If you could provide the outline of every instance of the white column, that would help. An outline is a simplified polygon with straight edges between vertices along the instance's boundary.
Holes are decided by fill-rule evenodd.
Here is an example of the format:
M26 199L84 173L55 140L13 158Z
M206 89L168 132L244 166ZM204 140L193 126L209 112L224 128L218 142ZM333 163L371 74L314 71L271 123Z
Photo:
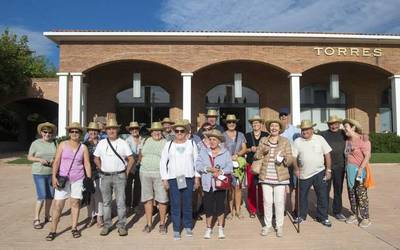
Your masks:
M59 137L64 136L66 135L66 131L65 129L68 123L68 77L69 73L64 72L56 73L59 79L59 83L58 90L59 91L58 96L59 101L58 102L58 135Z
M390 76L391 84L392 110L393 128L393 132L395 132L399 137L400 135L400 75L395 75L391 77Z
M303 75L300 73L293 73L289 75L290 81L290 111L292 118L292 123L294 126L299 125L301 121L300 102L300 77Z
M87 89L88 85L87 83L83 83L82 86L82 98L81 102L82 106L81 119L81 124L83 127L87 125Z
M181 75L183 79L183 119L185 119L189 120L190 123L191 121L191 78L192 80L193 73L181 73Z
M72 79L72 122L77 122L81 123L82 111L82 82L83 74L79 72L77 73L71 73Z

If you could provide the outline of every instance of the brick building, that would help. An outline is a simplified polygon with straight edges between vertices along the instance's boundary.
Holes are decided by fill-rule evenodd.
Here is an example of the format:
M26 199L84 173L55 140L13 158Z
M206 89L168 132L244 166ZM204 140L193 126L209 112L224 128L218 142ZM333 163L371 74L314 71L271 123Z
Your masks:
M120 123L126 124L132 119L147 123L169 115L173 119L184 117L199 126L204 120L204 112L211 107L219 109L221 117L232 112L240 117L242 130L248 129L245 121L254 114L259 113L265 118L275 118L282 107L290 108L292 122L298 125L301 119L311 119L318 124L318 128L326 129L324 122L331 113L359 120L368 132L400 131L400 36L394 35L319 33L179 32L146 32L61 30L43 33L58 45L60 50L60 69L58 75L58 127L63 128L70 121L80 121L83 125L95 115L116 112ZM54 96L54 89L44 89L44 96ZM60 129L60 135L66 132Z

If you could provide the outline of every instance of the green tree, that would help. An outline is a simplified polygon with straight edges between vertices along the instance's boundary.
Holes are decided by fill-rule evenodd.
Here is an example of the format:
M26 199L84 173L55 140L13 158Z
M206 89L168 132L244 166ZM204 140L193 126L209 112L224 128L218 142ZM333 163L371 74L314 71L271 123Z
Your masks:
M20 37L6 29L1 35L0 40L0 95L5 95L24 94L26 89L27 85L32 77L54 77L56 72L55 67L49 63L49 62L44 56L35 56L33 52L30 49L28 43L28 37L24 35Z

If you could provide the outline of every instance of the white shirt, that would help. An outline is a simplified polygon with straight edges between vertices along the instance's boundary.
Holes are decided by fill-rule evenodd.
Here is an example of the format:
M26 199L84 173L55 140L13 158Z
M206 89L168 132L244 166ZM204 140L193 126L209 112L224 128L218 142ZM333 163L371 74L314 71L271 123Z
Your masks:
M186 143L178 144L174 142L167 142L164 147L161 155L160 166L160 172L162 180L174 179L178 176L184 175L188 178L192 178L193 176L200 177L200 176L195 170L195 162L198 156L198 152L196 144L191 140L186 140ZM168 166L166 165L168 161Z
M325 169L324 160L324 155L332 151L332 149L323 137L319 135L313 134L311 138L307 140L301 137L297 138L294 142L294 157L298 157L299 162L300 166L300 179L307 179L319 173Z
M116 172L125 170L127 163L125 159L133 154L128 144L125 140L119 138L113 141L111 139L110 141L113 147L116 151L121 157L124 161L124 164L119 158L113 151L107 141L107 139L104 139L99 142L93 155L100 158L101 162L101 171L106 172Z

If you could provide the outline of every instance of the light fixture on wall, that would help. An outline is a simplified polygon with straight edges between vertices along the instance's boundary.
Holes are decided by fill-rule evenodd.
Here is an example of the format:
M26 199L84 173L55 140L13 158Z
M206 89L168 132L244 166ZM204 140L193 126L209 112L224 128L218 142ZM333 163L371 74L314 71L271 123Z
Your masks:
M336 99L340 98L339 81L339 75L337 74L331 74L330 79L330 95L332 99Z
M133 98L140 98L141 96L141 74L139 73L133 73Z
M234 97L237 98L242 98L242 74L240 73L234 73Z

